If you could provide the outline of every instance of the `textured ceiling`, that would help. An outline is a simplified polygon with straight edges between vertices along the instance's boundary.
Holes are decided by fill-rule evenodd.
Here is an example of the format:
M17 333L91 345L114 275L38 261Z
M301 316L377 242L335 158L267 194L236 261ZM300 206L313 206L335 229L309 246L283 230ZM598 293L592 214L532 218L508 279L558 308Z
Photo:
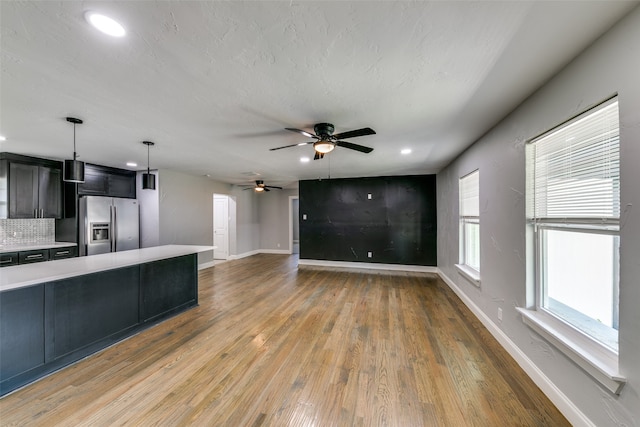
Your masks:
M0 134L7 137L0 150L57 159L71 158L73 131L65 116L75 116L86 121L76 129L80 160L124 168L127 161L136 161L141 169L147 166L145 139L157 143L151 150L151 168L167 168L231 183L248 183L255 172L270 185L294 186L299 179L433 173L440 170L638 3L617 1L507 2L276 1L229 2L207 1L62 1L5 1L0 1L2 73L0 83ZM269 148L309 141L305 136L283 130L286 126L309 130L318 122L334 123L336 133L371 126L378 134L348 140L375 149L369 155L339 147L322 160L300 163L300 156L314 156L310 145L271 152ZM88 25L82 16L87 9L102 12L120 21L129 32L123 39L108 38ZM401 148L412 148L411 156L400 155Z

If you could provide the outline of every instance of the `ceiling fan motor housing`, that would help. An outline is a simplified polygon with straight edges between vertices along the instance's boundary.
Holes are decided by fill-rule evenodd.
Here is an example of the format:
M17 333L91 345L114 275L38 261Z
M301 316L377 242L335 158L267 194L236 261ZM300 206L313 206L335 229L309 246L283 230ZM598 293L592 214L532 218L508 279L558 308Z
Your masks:
M334 130L334 125L329 123L319 123L314 126L314 130L317 136L319 136L321 140L326 140L331 138L329 137L333 134Z

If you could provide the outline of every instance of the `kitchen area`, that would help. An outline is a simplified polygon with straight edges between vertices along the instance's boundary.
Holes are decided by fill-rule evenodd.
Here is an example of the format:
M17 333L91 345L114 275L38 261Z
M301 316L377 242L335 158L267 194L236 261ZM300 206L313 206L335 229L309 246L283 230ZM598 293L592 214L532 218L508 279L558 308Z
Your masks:
M139 207L136 198L136 172L90 164L84 164L84 182L63 182L63 162L9 153L0 153L0 267L8 266L139 248Z
M198 305L198 253L213 251L212 246L180 245L157 245L141 248L140 206L137 196L138 172L92 164L82 164L82 179L75 180L64 179L68 168L62 161L2 152L0 160L0 397L187 309ZM154 186L140 191L158 191Z

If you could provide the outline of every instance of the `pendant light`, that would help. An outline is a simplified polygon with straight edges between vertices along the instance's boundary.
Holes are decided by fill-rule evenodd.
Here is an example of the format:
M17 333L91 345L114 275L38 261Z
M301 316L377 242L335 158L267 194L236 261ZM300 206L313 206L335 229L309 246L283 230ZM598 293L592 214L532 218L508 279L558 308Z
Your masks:
M76 125L84 123L81 119L70 117L65 118L68 122L73 123L73 158L70 160L64 160L64 181L69 182L78 183L82 183L85 181L84 176L84 162L77 160L76 147Z
M147 172L142 174L142 189L148 189L155 190L156 187L155 182L155 175L150 173L150 166L149 157L150 147L154 145L154 143L150 141L142 141L147 146L148 156L148 165Z

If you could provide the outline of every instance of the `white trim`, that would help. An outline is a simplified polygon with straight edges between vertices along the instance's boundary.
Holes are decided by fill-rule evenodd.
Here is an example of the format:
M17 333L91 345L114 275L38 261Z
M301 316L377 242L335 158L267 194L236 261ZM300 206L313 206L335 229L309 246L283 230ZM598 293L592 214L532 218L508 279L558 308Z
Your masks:
M575 331L571 331L564 325L553 321L552 317L533 310L517 307L515 309L521 314L524 323L543 337L579 366L592 377L613 393L618 395L626 383L627 379L619 374L617 356L613 352L603 351L603 346L580 334Z
M480 287L481 279L478 271L464 264L455 264L455 266L458 270L459 274L469 281L475 286Z
M283 254L290 255L290 251L285 249L262 249L258 250L258 253L271 254Z
M355 268L359 269L382 270L403 271L418 272L437 273L437 267L413 265L391 264L370 263L362 262L355 262L333 261L321 260L299 259L298 265L307 266L332 267L343 268Z
M205 263L203 263L198 265L198 270L201 270L209 268L214 266L215 262L213 261Z
M234 255L230 255L228 258L228 260L234 260L243 258L255 255L260 253L260 250L252 250L254 251L250 251L240 254Z
M294 198L299 200L299 196L289 196L288 201L288 207L289 213L288 211L289 222L288 227L289 225L289 249L288 254L292 254L293 252L293 217L292 213L293 203Z
M438 268L438 273L443 280L458 296L502 346L514 359L573 426L595 427L595 424L559 389L555 385L526 355L456 284Z

